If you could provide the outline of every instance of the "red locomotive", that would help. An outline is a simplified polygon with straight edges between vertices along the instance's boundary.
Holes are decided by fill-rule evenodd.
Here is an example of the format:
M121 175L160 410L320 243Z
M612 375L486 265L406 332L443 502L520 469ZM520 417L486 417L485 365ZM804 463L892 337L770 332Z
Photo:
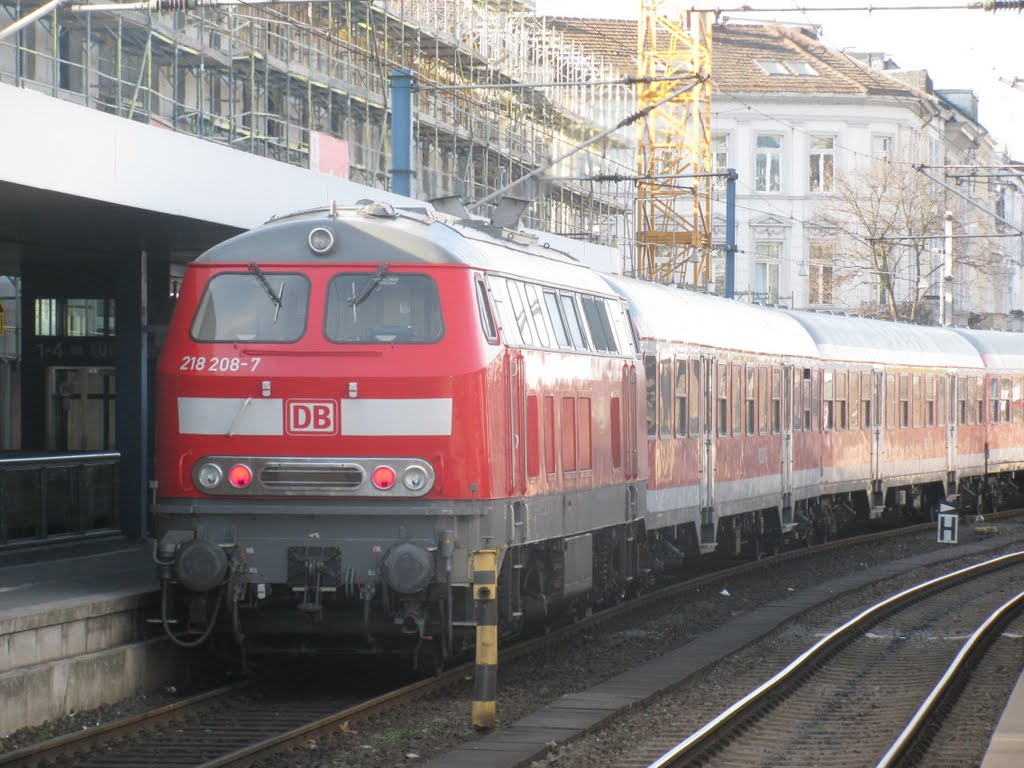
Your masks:
M618 599L663 567L711 552L774 551L786 540L827 538L845 519L928 510L939 499L991 497L993 478L1009 488L1024 465L1020 386L1024 365L1024 336L938 329L756 307L597 272L519 233L433 213L370 203L354 209L321 209L277 219L213 248L189 267L158 367L158 497L154 509L166 631L180 644L197 645L221 627L251 650L300 647L394 653L439 663L474 640L470 559L480 549L498 549L497 595L500 631L510 632Z

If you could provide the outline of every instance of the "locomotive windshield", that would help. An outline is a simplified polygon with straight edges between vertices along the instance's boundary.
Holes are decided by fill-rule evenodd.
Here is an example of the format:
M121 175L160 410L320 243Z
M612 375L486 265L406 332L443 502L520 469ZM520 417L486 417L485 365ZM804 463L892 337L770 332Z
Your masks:
M329 340L340 343L432 343L438 341L444 332L436 283L432 278L424 275L388 272L383 264L375 273L345 273L337 275L331 280L328 290L324 333Z
M215 342L252 341L259 342L294 342L304 334L310 289L308 280L303 275L282 273L266 273L252 264L247 273L223 273L215 276L208 284L192 323L191 335L198 342Z

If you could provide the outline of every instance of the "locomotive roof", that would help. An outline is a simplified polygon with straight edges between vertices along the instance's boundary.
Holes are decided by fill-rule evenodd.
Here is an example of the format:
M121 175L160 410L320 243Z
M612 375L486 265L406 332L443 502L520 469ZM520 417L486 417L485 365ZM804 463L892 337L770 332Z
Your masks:
M981 357L972 345L948 329L848 316L801 311L775 310L793 318L805 328L817 345L822 358L840 361L897 365L903 364L937 368L954 367L981 368L983 364Z
M608 294L608 287L589 268L572 257L554 249L538 246L532 238L513 232L418 210L397 210L386 204L372 203L355 208L316 209L273 219L261 226L232 238L208 250L197 259L197 263L236 264L256 261L273 263L388 264L461 265ZM307 240L310 232L317 227L329 228L335 238L335 247L323 257L313 254Z
M787 314L769 311L743 303L678 288L620 276L604 275L616 291L627 299L642 336L663 340L683 341L700 346L794 357L818 358L818 351L807 332Z
M1002 331L955 328L952 331L965 339L976 348L988 367L995 369L1011 369L1019 371L1024 365L1024 334L1020 333Z

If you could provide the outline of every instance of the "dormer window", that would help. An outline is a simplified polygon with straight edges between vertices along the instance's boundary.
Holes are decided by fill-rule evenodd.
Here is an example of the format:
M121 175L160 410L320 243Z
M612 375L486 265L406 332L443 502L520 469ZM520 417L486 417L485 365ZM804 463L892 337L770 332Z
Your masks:
M810 64L804 61L789 61L785 63L795 75L804 76L818 76L819 74Z
M765 61L759 60L755 62L766 74L773 75L787 75L791 73L789 71L781 61Z
M819 74L808 62L797 60L791 60L786 62L771 60L757 60L756 63L766 74L774 76L818 76Z

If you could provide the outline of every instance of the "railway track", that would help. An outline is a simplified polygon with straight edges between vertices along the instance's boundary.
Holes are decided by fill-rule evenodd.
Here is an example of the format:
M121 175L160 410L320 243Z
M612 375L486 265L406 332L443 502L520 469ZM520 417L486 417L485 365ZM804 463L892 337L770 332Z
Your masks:
M279 698L256 699L246 685L229 686L97 728L77 732L0 756L0 767L62 764L95 768L100 765L137 766L223 766L252 764L275 752L304 748L326 733L347 728L420 698L436 695L451 687L464 686L474 667L468 662L432 677L372 698L304 697L298 701ZM933 529L930 523L839 540L810 549L795 549L765 560L742 563L655 590L540 637L501 649L502 664L562 646L578 633L590 632L604 623L625 619L631 612L649 610L711 585L772 568L778 563Z
M912 587L867 609L826 636L765 683L756 688L650 764L649 768L688 766L821 766L874 765L883 768L915 764L931 744L941 740L939 726L972 666L1024 603L1024 551L998 557ZM901 734L897 723L909 723Z

